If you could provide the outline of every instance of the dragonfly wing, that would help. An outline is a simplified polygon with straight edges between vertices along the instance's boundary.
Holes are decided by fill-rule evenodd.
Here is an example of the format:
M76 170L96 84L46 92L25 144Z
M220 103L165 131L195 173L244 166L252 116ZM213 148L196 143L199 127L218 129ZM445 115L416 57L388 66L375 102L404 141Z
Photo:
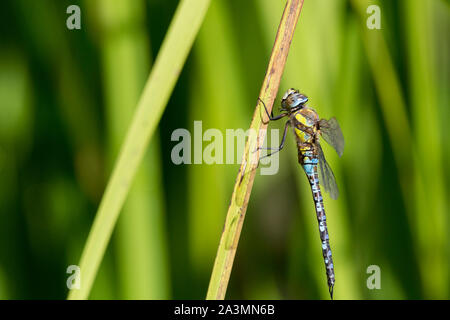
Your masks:
M331 145L335 149L339 156L342 156L345 144L343 135L341 129L337 121L334 117L329 120L321 119L319 122L319 126L321 134L325 141Z
M323 186L325 191L329 193L332 199L337 200L339 193L336 181L333 172L331 168L325 159L322 148L321 148L320 144L317 144L318 149L319 161L319 183Z

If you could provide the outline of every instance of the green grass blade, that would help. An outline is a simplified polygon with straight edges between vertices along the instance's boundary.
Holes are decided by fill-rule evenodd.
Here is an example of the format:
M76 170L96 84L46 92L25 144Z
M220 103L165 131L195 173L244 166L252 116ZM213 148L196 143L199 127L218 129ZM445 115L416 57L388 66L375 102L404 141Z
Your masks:
M143 162L139 168L135 179L123 208L121 217L118 221L116 235L114 240L119 284L119 299L168 299L168 282L164 216L162 192L161 190L159 137L156 133L151 141ZM145 26L145 1L141 0L136 1L118 0L112 6L109 0L104 0L90 4L97 5L98 20L101 25L101 46L105 98L108 132L108 163L112 165L126 131L150 67L149 42ZM116 32L123 25L130 26L122 32Z
M168 100L202 22L209 4L209 0L183 0L179 5L143 92L140 99L132 122L111 177L106 188L82 255L80 264L81 274L81 289L72 291L67 298L71 299L87 299L112 232L136 172L152 136L161 117Z
M442 254L448 244L448 239L446 235L446 211L444 173L442 158L442 138L440 134L440 126L438 104L437 64L434 58L436 45L431 37L434 20L433 14L436 4L432 1L423 2L417 1L402 1L403 9L405 13L405 29L408 41L408 59L410 74L409 81L413 121L415 132L414 138L417 143L417 150L427 150L418 154L417 167L421 174L422 184L416 184L415 197L416 212L414 229L418 239L421 271L425 297L433 299L444 299L448 297L448 263Z
M409 119L404 95L399 77L385 38L388 33L387 29L377 30L370 30L366 27L365 22L367 17L365 3L354 0L352 4L360 19L362 37L380 105L383 118L392 147L393 154L398 173L398 179L401 187L403 203L407 211L409 227L414 230L417 226L417 218L423 208L419 207L423 202L414 196L423 197L426 187L421 169L417 143ZM420 255L418 238L412 238L416 256Z

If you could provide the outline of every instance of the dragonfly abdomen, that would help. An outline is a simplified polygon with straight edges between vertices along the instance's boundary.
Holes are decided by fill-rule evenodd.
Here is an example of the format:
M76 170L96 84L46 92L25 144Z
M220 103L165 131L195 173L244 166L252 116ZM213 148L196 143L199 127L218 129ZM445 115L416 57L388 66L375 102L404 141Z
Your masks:
M319 228L320 237L322 244L322 252L325 264L328 285L331 298L333 298L333 290L335 282L334 266L333 263L331 249L329 242L329 237L326 220L326 216L319 182L318 171L318 159L312 151L304 151L302 154L302 165L310 183L315 206Z

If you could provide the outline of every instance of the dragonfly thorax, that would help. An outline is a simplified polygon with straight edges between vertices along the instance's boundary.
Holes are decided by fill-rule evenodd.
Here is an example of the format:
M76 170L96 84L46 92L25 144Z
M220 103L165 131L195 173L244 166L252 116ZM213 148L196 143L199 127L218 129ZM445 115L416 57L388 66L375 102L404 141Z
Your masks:
M306 149L310 150L314 149L314 145L319 139L317 127L317 123L319 119L318 115L314 109L305 106L290 114L290 121L294 130L294 133L299 144L304 146Z
M308 96L301 94L298 90L291 88L286 91L282 99L281 106L282 110L289 111L287 112L294 111L301 109L308 100Z

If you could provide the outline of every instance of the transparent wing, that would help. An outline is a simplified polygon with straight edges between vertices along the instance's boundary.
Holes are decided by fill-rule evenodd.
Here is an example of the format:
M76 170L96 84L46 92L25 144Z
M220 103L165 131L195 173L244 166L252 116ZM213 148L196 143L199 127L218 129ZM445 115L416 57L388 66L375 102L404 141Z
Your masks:
M336 182L333 172L329 165L325 159L322 148L321 148L320 144L317 144L319 160L319 183L323 186L324 190L330 194L331 198L335 200L338 198L339 194L338 188Z
M340 127L336 119L334 117L329 120L321 119L319 122L319 126L321 134L325 141L331 145L336 151L339 156L342 156L345 144L343 135Z

